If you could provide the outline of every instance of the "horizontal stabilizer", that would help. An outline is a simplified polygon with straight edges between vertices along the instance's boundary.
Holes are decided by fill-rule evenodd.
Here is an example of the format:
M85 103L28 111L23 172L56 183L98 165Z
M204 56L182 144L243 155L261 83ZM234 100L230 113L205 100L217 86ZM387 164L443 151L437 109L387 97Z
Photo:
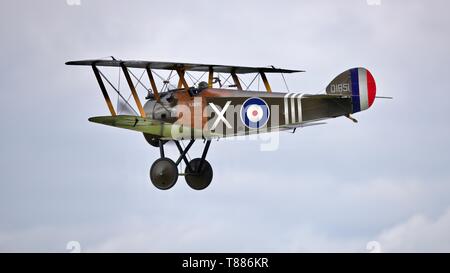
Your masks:
M282 126L281 127L281 128L286 129L293 129L307 127L311 126L324 125L328 123L324 122L315 122L313 123L307 123L293 124Z
M374 98L385 99L393 99L393 97L387 96L377 96Z

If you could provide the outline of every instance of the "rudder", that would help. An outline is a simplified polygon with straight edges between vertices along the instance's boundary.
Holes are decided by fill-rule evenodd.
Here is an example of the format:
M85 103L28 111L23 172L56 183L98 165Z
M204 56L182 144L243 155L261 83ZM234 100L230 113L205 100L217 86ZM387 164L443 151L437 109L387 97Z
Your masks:
M360 112L369 108L373 103L375 99L376 93L376 84L374 79L371 73L367 69L359 67L347 70L339 75L328 85L326 89L326 93L332 95L338 95L351 96L352 100L352 113Z

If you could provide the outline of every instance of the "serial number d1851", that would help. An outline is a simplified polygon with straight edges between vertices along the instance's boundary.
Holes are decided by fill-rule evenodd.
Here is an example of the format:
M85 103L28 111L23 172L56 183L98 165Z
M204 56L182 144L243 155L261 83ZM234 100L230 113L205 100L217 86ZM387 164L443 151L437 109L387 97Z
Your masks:
M269 267L268 262L268 258L226 258L228 268L232 268L230 267L237 268L267 268Z
M333 93L341 93L350 92L350 84L346 83L342 83L340 84L331 84L330 87L330 92Z

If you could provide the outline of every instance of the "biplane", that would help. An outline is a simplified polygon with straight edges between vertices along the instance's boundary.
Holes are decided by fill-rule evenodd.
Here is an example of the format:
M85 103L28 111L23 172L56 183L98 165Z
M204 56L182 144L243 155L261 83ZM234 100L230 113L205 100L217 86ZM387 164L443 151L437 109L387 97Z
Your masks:
M322 120L342 116L357 122L351 115L371 107L376 97L376 84L372 75L367 69L359 67L350 69L338 75L331 82L322 94L313 94L286 92L273 92L267 74L285 74L303 72L303 70L293 70L271 67L251 67L205 64L144 61L118 60L113 57L107 60L101 59L93 60L71 61L65 64L91 67L111 115L88 118L92 122L132 130L142 133L148 143L159 149L160 158L153 162L149 173L151 181L158 189L167 190L174 186L180 175L184 175L186 182L192 189L201 190L209 186L213 178L213 170L206 158L212 140L228 137L293 130L302 127L323 124ZM120 77L125 78L130 92L128 100L100 69L117 69ZM202 154L198 157L188 161L187 154L196 140L201 140L205 143ZM180 154L175 161L165 156L164 145L170 141L175 144ZM116 92L119 103L116 110L111 100L105 82ZM250 91L252 84L258 78L265 90ZM244 84L242 76L255 74L251 84ZM137 92L138 87L145 90L145 103L140 102L144 95ZM185 163L184 173L180 173L179 168L181 162ZM193 72L202 73L201 77L192 77ZM163 71L170 74L166 77L159 75ZM131 96L134 101L134 108L130 102ZM189 141L186 147L181 140ZM131 70L142 72L140 76ZM163 85L158 87L157 80Z

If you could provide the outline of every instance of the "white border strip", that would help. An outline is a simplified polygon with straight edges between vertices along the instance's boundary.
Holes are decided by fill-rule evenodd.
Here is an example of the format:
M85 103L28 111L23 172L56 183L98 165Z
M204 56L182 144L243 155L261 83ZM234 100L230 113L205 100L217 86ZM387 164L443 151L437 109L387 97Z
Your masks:
M359 91L360 105L360 110L362 111L368 109L368 97L367 78L367 73L365 69L359 67L358 72Z

